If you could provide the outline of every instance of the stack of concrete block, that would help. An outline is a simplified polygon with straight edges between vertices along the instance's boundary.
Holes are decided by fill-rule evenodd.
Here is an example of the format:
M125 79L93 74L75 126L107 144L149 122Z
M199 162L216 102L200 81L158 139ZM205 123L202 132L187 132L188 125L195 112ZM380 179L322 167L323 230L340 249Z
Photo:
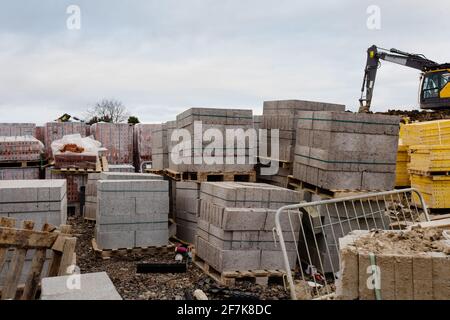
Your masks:
M162 179L162 176L151 174L145 174L130 172L105 172L101 173L89 173L88 175L86 187L85 192L85 218L89 220L96 220L97 204L97 180L102 180L158 180Z
M188 148L187 156L184 152L179 154L169 153L170 157L177 156L185 163L177 164L170 160L169 165L170 169L179 172L249 172L253 171L253 164L255 159L249 159L249 155L256 154L256 141L249 143L247 138L243 147L238 145L235 138L234 147L227 148L226 141L226 131L239 129L245 131L253 129L253 121L252 110L232 109L202 108L191 108L177 116L177 128L187 130L191 138L191 148ZM212 150L210 145L212 141L204 139L203 134L210 129L214 129L221 133L223 140L223 144ZM222 164L206 164L203 158L205 151L213 156L221 159ZM194 122L201 123L201 132L196 136L194 130ZM244 157L244 164L238 163L237 158L241 153ZM233 160L233 164L226 163L226 158L228 154ZM238 138L242 138L243 134L238 134Z
M260 128L261 130L262 124L263 116L261 115L253 115L253 127L258 133L259 131Z
M306 259L323 273L335 273L339 271L339 239L345 236L355 230L370 230L375 229L382 230L386 230L390 228L391 222L389 217L386 212L386 207L383 201L365 199L361 201L350 201L327 205L321 205L307 208L307 215L304 216L302 232L300 236L299 247L300 255ZM311 194L311 202L329 200L329 196L323 196Z
M152 138L152 131L159 126L156 124L136 124L134 127L134 134L135 156L134 154L135 160L135 167L140 168L142 162L152 161L152 149L153 145Z
M175 195L176 193L175 219L177 226L177 237L180 239L189 243L194 243L197 227L197 220L199 215L200 203L200 189L201 183L188 181L179 181L175 183L176 188Z
M277 209L285 205L298 203L302 201L301 194L295 191L265 184L236 182L206 182L201 184L200 203L196 241L196 255L207 263L218 272L246 270L277 269L285 269L280 247L275 245L272 231L275 225L275 214ZM301 216L298 210L292 210L282 215L281 219L282 229L288 252L288 257L292 268L296 265L297 253L296 249ZM291 216L292 228L289 220Z
M78 289L74 289L67 286L70 282L73 276L63 276L44 278L42 279L41 300L82 300L86 301L93 300L122 300L122 299L111 280L108 276L106 272L99 272L97 273L80 274L78 280L82 287Z
M96 140L101 142L103 147L107 149L105 153L108 163L113 164L133 164L133 159L134 141L133 132L134 128L133 125L125 123L96 123L91 126L90 131Z
M78 203L80 200L80 192L81 188L86 186L88 178L87 175L79 175L60 173L54 172L55 168L53 167L45 167L45 179L49 180L50 179L65 179L67 183L67 199L68 203Z
M35 161L40 159L43 150L43 146L41 142L32 136L0 136L0 161L6 161L10 162L17 161Z
M161 124L157 124L152 130L152 169L161 170L165 169L169 167L168 160L168 156L167 133L167 127L165 123Z
M44 135L45 153L47 157L53 157L52 152L51 145L53 141L62 139L66 135L79 134L83 137L89 136L89 126L84 123L76 122L50 122L46 124L44 130Z
M145 180L99 180L97 183L97 205L95 239L100 249L112 249L157 246L163 246L168 244L168 230L169 198L168 181L162 180L160 176L155 175L155 179Z
M34 136L36 127L36 125L32 123L0 123L0 136Z
M28 180L39 179L40 177L40 168L38 167L27 167L23 168L0 168L0 180Z
M345 112L323 112L301 111L299 115L293 177L305 182L329 190L389 190L394 188L397 150L398 146L399 122L399 117L374 114L357 114Z
M396 248L400 242L398 238L408 240L408 232L384 231L390 239L388 243L379 240L381 233L374 236L365 232L357 231L341 239L340 261L341 275L336 284L336 295L338 299L347 300L376 300L378 295L383 300L449 300L450 294L450 240L423 240L429 244L421 245L417 234L413 239L417 247ZM378 272L373 275L369 272L374 269ZM367 286L371 282L379 287ZM376 281L370 281L370 276ZM423 237L428 233L424 232Z
M111 172L131 172L129 173L135 172L135 167L129 164L115 165L109 165L108 163L108 171Z
M345 111L345 105L319 102L296 100L283 100L279 101L265 101L263 107L263 116L261 120L261 129L268 129L268 142L270 142L270 129L279 129L279 136L280 140L279 151L279 158L274 160L279 160L287 162L293 162L296 137L297 123L301 117L300 112L303 111Z
M13 218L18 221L18 227L25 220L31 220L35 222L35 229L40 229L44 223L49 223L56 226L66 223L67 211L66 180L2 180L0 183L0 216Z
M260 128L268 131L263 132L261 143L267 143L267 158L284 162L292 163L294 160L294 152L296 144L296 138L297 124L299 117L299 112L304 111L345 111L345 106L338 104L297 100L283 100L279 101L268 101L264 102L263 111L263 115L260 120ZM292 165L280 167L277 174L268 176L260 176L260 180L281 187L286 187L288 182L288 176L292 174ZM272 129L279 129L279 144L275 147L278 147L278 158L272 149L271 140L272 137L271 132Z

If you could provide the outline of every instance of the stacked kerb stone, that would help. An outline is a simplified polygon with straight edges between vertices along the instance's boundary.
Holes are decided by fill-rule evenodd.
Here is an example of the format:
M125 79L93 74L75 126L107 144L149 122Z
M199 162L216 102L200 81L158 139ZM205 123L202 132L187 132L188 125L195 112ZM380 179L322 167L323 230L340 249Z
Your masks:
M345 111L345 106L338 104L319 102L296 100L283 100L279 101L268 101L264 102L263 111L260 127L267 130L267 133L262 135L263 139L261 142L267 143L267 155L259 155L264 158L268 158L289 164L280 167L276 175L263 175L259 177L261 181L265 181L271 184L283 187L287 187L288 176L292 174L292 164L294 160L294 152L296 144L296 138L297 124L300 111ZM271 143L272 136L271 129L279 129L279 144L278 157L272 148ZM263 163L268 161L263 159Z
M158 180L163 178L155 175L155 179L145 180L99 180L97 183L97 204L95 237L97 244L100 249L113 249L158 246L163 246L168 244L168 230L169 198L168 181Z
M201 185L201 201L196 240L196 255L203 260L210 266L219 272L232 271L271 269L285 269L280 247L274 244L273 234L276 210L285 205L300 203L302 199L298 192L266 184L237 182L206 182ZM301 215L298 210L291 210L282 214L280 219L291 269L295 266L297 259L297 250L296 252ZM292 226L289 221L289 215L291 218Z
M358 114L345 112L310 112L304 111L299 113L299 117L295 155L294 169L293 176L302 181L327 190L390 190L394 188L400 117L375 114Z
M227 130L234 130L239 129L245 132L249 129L253 133L253 121L252 110L230 109L204 108L191 108L182 113L177 116L177 128L187 130L191 138L191 144L187 155L181 152L179 154L169 153L171 160L169 164L170 169L179 172L241 172L245 173L253 171L254 158L250 159L250 155L256 154L256 140L250 144L247 137L244 146L238 145L236 137L234 139L234 146L230 146L227 150L226 135ZM209 146L214 138L208 140L204 137L204 133L209 129L214 129L223 136L223 144L218 143L217 148ZM220 158L222 163L206 163L203 158L204 153L209 155L213 158ZM201 123L201 130L195 135L194 122ZM172 161L174 156L180 158L184 163L179 164ZM226 163L227 154L231 160L232 164ZM244 134L237 134L237 138L242 138ZM243 159L238 159L237 155L244 155ZM243 160L243 164L239 164L238 160Z

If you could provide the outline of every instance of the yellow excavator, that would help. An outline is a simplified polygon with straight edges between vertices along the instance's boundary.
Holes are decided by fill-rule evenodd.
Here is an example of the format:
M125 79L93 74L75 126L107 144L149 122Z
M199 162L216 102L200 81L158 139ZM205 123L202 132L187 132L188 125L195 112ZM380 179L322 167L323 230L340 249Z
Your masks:
M421 71L419 99L421 109L429 109L433 110L444 109L450 109L450 63L441 64L428 59L423 54L413 54L394 49L387 50L373 45L367 51L367 62L365 70L363 83L361 91L360 106L359 112L370 112L376 75L382 60L417 69Z

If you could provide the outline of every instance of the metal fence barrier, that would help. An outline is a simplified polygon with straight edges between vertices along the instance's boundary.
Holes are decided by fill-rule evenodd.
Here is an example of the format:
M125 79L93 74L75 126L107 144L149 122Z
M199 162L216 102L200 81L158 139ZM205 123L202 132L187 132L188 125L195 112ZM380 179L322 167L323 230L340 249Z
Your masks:
M384 192L360 194L353 196L313 202L307 202L281 207L277 212L275 218L276 233L282 250L287 279L292 299L319 299L332 296L335 291L335 282L339 275L339 239L355 230L371 230L375 229L388 230L401 230L417 222L429 221L428 210L421 194L415 189L411 188ZM295 248L293 248L291 240L294 240ZM292 271L292 265L296 267ZM289 241L285 242L287 237Z

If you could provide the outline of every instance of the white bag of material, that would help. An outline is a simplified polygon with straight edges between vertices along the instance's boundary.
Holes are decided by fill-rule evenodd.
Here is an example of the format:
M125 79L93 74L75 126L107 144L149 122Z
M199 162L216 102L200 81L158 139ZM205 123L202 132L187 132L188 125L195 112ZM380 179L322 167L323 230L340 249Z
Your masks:
M97 141L91 137L83 137L79 134L72 134L70 135L65 135L62 139L56 140L52 142L51 147L53 155L64 154L92 155L97 156L100 151L106 151L106 149L101 146L101 142ZM74 144L79 147L85 149L80 153L76 153L68 151L63 152L61 151L64 147L64 146L70 144Z

